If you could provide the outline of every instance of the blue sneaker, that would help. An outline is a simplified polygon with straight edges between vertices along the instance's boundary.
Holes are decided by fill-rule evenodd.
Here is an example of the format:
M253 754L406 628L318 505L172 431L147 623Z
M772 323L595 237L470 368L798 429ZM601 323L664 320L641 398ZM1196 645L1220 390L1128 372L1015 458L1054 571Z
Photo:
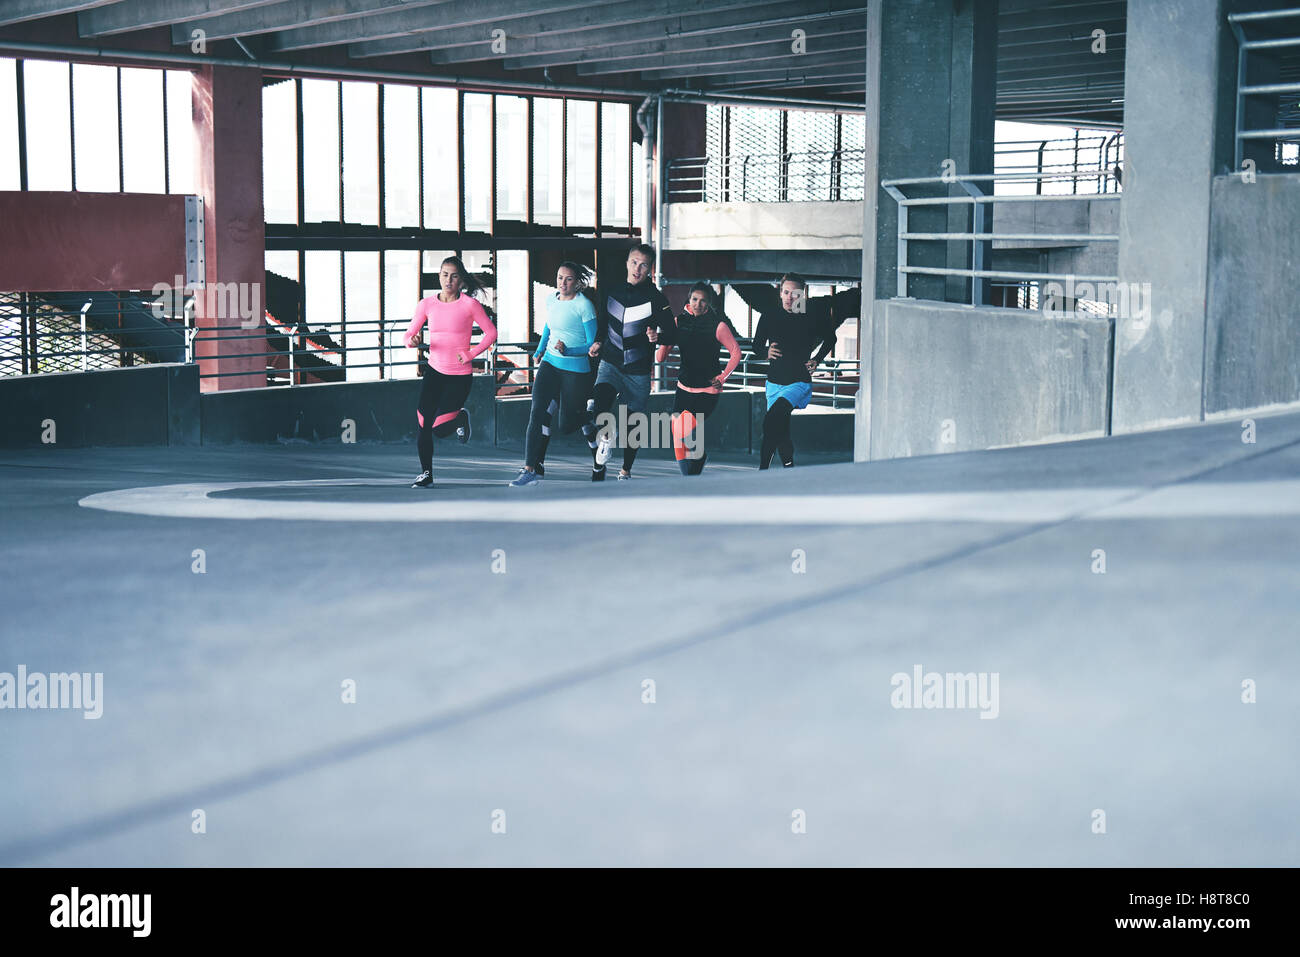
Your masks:
M534 472L530 471L525 468L521 468L516 479L508 484L513 487L521 487L536 486L541 484L542 478Z

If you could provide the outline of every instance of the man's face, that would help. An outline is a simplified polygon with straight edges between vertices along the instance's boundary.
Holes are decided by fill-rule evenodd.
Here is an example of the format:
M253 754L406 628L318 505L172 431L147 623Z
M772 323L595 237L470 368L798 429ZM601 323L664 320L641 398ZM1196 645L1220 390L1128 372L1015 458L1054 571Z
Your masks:
M805 290L796 283L790 281L782 282L780 293L783 308L788 312L795 313L805 313Z
M632 285L636 285L643 281L650 275L651 267L649 258L642 252L635 250L629 254L627 261L627 282Z

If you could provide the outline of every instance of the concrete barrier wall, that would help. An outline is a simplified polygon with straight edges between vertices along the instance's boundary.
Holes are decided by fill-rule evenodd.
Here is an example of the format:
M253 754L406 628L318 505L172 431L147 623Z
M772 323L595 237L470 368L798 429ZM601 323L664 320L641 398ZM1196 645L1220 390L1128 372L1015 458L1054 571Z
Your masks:
M861 201L834 202L759 203L754 202L702 203L672 203L667 205L667 250L860 250L862 245L863 209Z
M871 459L881 459L1105 435L1110 375L1110 323L1103 319L1054 319L1030 310L965 306L935 302L897 299L879 302L871 359Z
M7 410L0 435L0 447L40 446L45 420L54 420L56 444L75 447L98 445L217 445L237 443L342 442L346 419L352 422L351 438L357 442L414 442L420 381L413 379L355 383L337 383L200 393L196 365L151 365L119 370L0 379L0 400ZM530 397L496 399L492 377L476 374L467 405L473 420L473 442L522 452L531 404ZM766 405L762 389L726 390L705 427L708 449L730 452L757 452ZM811 452L852 454L853 411L813 409L795 415L791 431L797 447ZM586 450L585 439L577 432L554 437L552 448L570 453ZM650 412L671 413L673 392L652 394ZM643 455L672 457L671 446L643 451Z
M1204 410L1208 414L1300 401L1300 307L1296 287L1300 271L1300 176L1286 175L1258 175L1256 182L1245 182L1238 176L1218 176L1213 181L1210 246L1210 271L1207 313Z
M158 364L82 373L57 373L0 378L0 447L15 448L49 445L56 447L163 445L194 445L199 443L198 393L198 371L195 365Z
M203 444L224 444L237 442L342 441L345 419L355 423L354 439L358 442L414 440L417 430L416 410L421 384L417 378L371 382L315 384L291 387L252 389L200 395ZM493 443L495 435L493 381L489 375L476 375L467 405L473 421L474 442Z

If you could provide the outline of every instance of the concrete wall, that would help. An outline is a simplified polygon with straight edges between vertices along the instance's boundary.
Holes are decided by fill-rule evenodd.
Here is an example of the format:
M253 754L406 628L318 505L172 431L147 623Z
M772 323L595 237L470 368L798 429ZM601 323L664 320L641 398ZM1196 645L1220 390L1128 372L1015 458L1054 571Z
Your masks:
M1213 182L1206 357L1205 410L1206 414L1300 401L1300 299L1296 290L1300 269L1300 175L1259 175L1254 183L1231 176L1217 176Z
M197 445L199 441L198 393L198 368L193 365L164 365L160 364L86 373L59 373L0 378L0 408L5 409L0 421L0 447L15 448L49 445L57 448L103 446L170 445ZM42 442L43 433L55 441ZM52 436L45 422L53 422Z
M863 233L863 210L861 201L850 202L756 203L673 203L667 205L667 250L714 250L719 249L752 250L766 249L783 250L861 249Z
M1110 325L1106 320L1050 318L1039 312L899 299L877 302L875 353L870 397L872 459L980 449L1058 439L1095 437L1105 434L1110 372ZM947 419L951 423L950 436L944 434Z
M315 441L340 442L345 418L354 421L356 442L414 440L418 426L416 414L421 382L415 379L354 383L331 383L275 388L250 389L220 393L205 393L199 398L202 412L202 439L204 445L240 442ZM473 443L492 444L495 438L494 385L490 375L475 375L467 407L471 415L474 432Z

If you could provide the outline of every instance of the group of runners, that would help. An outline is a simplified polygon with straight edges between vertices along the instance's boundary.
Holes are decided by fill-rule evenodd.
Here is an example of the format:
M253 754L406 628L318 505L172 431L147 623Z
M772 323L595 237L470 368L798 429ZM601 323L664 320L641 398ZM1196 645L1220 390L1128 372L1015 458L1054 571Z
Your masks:
M581 430L592 454L592 481L604 481L613 442L612 429L597 427L619 403L626 406L628 417L647 414L654 362L664 362L675 347L680 363L671 421L674 454L683 475L700 475L707 457L700 442L704 420L714 412L724 385L742 360L739 336L706 282L692 285L682 314L675 316L664 294L651 280L656 251L649 245L637 244L627 254L625 281L597 289L596 304L585 293L593 277L588 267L567 261L558 266L555 294L547 298L545 323L533 358L537 361L523 464L511 486L536 486L544 477L547 447L558 423L561 435ZM753 340L752 357L767 361L766 411L758 468L767 470L776 455L787 469L795 464L789 417L812 400L811 374L834 348L836 327L860 308L860 290L809 298L803 278L787 272L774 287L767 284L736 284L732 287L760 316ZM428 329L428 360L417 409L420 472L412 487L432 486L433 436L468 442L473 430L464 404L469 394L474 359L497 342L497 329L475 293L477 286L459 258L451 255L440 264L440 292L420 301L403 340L409 348L424 348L424 328ZM638 450L635 429L625 438L618 480L629 480ZM475 347L470 344L475 324L484 333Z

